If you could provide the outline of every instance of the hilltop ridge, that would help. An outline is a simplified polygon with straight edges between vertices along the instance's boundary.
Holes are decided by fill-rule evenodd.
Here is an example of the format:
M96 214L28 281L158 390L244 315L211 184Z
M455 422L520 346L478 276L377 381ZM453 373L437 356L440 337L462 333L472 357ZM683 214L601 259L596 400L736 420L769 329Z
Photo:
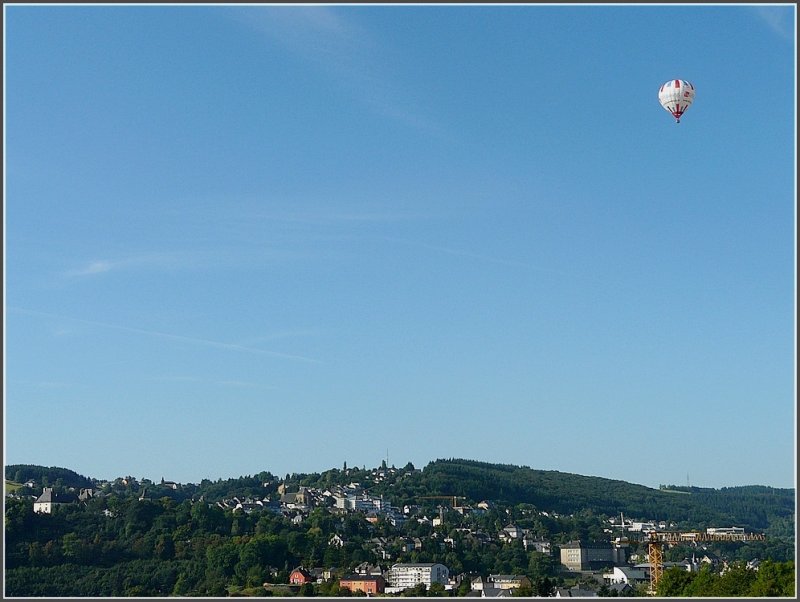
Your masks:
M386 495L398 505L414 503L424 496L442 495L457 496L473 502L488 500L510 505L527 504L540 509L566 514L589 511L599 515L657 518L692 528L702 528L713 525L734 524L750 530L785 535L794 529L795 493L793 489L781 489L758 485L726 487L720 489L670 486L658 489L614 479L458 458L432 460L420 471L409 463L403 469L393 469L404 478L377 478L380 469L352 468L330 469L321 473L295 473L279 479L266 470L256 475L213 481L205 480L198 484L187 483L170 494L178 500L193 496L213 500L236 495L244 496L263 493L264 481L280 482L288 480L309 487L325 487L358 481L375 493ZM41 481L43 477L52 485L56 483L75 488L97 486L99 481L64 468L29 465L8 465L5 470L6 479L18 482L29 479ZM675 495L676 491L690 495Z

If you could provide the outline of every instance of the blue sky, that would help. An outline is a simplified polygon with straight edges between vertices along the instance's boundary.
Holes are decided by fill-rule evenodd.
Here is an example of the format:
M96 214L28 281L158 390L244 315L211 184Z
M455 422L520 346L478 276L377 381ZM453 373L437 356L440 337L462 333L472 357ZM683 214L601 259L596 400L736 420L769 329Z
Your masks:
M126 475L189 482L258 473L316 472L343 465L416 464L453 456L619 479L652 486L668 483L715 487L751 484L791 487L795 484L795 234L796 149L795 6L17 6L5 4L5 463L56 464L99 479ZM697 89L695 101L678 124L657 102L658 87L671 78L689 79Z

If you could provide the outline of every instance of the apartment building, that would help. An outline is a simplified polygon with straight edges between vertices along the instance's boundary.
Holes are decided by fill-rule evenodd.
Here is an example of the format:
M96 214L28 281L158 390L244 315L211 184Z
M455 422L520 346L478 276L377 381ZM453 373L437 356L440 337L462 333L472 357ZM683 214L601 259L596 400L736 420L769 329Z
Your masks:
M398 563L393 565L389 571L389 582L393 588L411 588L423 582L428 588L434 583L448 584L449 578L449 569L444 565L437 563Z

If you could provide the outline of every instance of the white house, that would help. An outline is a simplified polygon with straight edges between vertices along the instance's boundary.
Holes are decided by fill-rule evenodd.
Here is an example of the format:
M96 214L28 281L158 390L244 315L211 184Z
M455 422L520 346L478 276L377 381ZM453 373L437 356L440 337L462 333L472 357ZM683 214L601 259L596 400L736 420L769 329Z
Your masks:
M500 534L501 539L503 537L503 533L505 533L506 537L510 539L517 539L522 538L524 531L516 525L512 523L508 525L504 528Z
M614 567L612 572L603 574L604 581L609 584L620 583L635 585L636 583L646 581L648 577L644 570L640 568L626 567Z
M53 512L54 506L67 503L74 501L74 496L70 497L54 494L52 488L44 488L42 495L37 498L34 502L34 512L39 513L45 513L49 514Z
M527 576L521 575L512 575L490 574L487 579L488 583L491 584L491 587L502 589L517 589L521 587L529 587L532 585Z
M536 551L545 554L551 554L551 543L543 538L527 532L523 537L523 544L526 551Z

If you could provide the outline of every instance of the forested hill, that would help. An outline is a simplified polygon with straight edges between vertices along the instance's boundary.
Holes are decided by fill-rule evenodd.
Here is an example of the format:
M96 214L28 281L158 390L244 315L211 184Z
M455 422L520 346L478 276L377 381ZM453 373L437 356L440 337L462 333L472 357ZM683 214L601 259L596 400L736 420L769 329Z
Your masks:
M393 493L407 499L433 494L465 496L469 501L492 500L509 504L527 503L541 510L569 514L587 510L614 517L622 512L625 516L670 521L698 528L705 526L742 526L753 531L764 531L776 526L783 532L794 532L795 489L781 489L759 486L716 489L671 487L667 489L656 489L611 479L460 459L441 459L430 463L424 469L397 483Z
M23 483L29 480L35 481L39 485L81 489L92 487L92 480L69 469L58 467L47 467L35 465L21 464L9 465L5 467L5 478L16 483Z
M764 532L769 536L794 536L795 490L761 486L729 487L720 489L677 487L655 489L618 480L463 459L438 459L418 471L410 464L398 472L403 477L375 482L370 477L371 469L331 469L321 473L286 475L287 480L323 490L335 484L345 485L355 480L377 494L384 494L394 505L419 504L427 496L463 496L468 504L486 500L509 506L528 504L539 510L567 515L589 511L596 515L617 516L622 512L627 518L674 522L681 528L704 528L710 526L741 526L751 531ZM265 495L264 482L269 480L275 488L277 479L268 471L255 475L186 486L167 494L179 501L188 497L215 501L236 496ZM20 483L32 478L40 484L79 488L92 486L92 480L68 469L27 465L12 465L5 468L5 478Z

